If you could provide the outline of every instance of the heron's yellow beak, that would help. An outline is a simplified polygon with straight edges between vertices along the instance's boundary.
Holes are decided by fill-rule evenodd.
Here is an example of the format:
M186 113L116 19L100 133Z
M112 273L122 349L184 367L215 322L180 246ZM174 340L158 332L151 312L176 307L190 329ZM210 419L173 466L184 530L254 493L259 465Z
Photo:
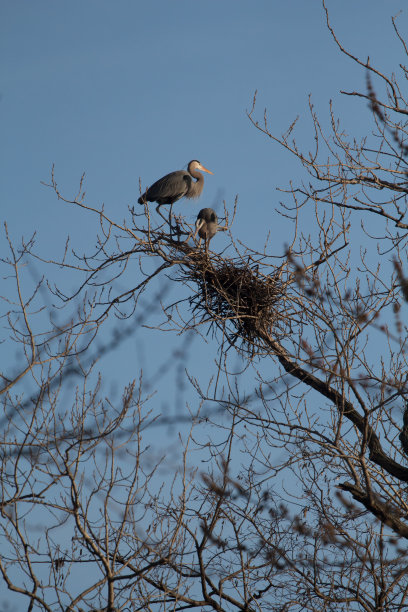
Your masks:
M210 171L200 164L200 169L212 175L213 175L213 172Z

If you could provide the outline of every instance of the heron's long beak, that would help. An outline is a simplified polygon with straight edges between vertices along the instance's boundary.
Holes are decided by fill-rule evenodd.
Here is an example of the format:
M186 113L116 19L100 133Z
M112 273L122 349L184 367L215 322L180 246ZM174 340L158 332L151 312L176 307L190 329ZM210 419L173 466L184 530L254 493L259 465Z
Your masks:
M196 231L195 229L194 238L195 239L199 230L202 226L204 224L204 220L202 219L197 219L195 223Z
M212 175L213 175L213 172L210 171L200 164L200 169Z

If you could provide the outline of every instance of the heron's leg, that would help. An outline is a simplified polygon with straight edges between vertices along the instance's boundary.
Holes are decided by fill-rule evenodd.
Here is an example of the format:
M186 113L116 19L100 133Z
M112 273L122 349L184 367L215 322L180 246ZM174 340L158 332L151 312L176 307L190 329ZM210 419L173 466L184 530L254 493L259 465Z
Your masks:
M160 211L160 208L162 204L158 204L157 208L156 206L156 211L159 215L164 221L166 223L167 223L167 219L164 217Z
M170 207L169 212L169 216L168 220L170 231L170 237L172 234L172 210L173 204L171 204Z

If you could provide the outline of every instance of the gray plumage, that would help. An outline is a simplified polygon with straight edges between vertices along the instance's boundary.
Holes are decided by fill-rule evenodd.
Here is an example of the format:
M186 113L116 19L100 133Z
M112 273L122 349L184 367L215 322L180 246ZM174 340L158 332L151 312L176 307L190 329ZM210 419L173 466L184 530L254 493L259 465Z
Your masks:
M212 208L202 208L198 214L196 222L196 231L201 238L205 240L207 246L218 230L218 220L217 216L215 212Z
M159 206L165 204L172 204L183 197L192 198L198 198L201 194L204 183L204 176L196 170L204 171L210 174L214 174L210 170L206 169L198 160L193 160L189 162L187 171L181 170L170 173L156 181L137 201L141 204L148 202L157 202Z

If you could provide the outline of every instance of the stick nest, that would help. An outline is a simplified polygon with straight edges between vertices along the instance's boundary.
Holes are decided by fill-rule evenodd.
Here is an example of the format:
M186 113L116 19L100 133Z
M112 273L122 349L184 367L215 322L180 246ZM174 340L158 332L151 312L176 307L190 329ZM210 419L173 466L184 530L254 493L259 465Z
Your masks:
M198 290L190 300L194 314L202 314L201 320L209 320L218 327L222 327L223 331L235 336L245 343L253 346L263 344L262 337L266 334L276 333L281 327L282 320L283 300L285 293L285 286L277 276L265 276L259 273L257 266L251 267L243 262L223 259L215 263L204 257L201 261L197 261L195 266L188 270L187 276L197 284Z

